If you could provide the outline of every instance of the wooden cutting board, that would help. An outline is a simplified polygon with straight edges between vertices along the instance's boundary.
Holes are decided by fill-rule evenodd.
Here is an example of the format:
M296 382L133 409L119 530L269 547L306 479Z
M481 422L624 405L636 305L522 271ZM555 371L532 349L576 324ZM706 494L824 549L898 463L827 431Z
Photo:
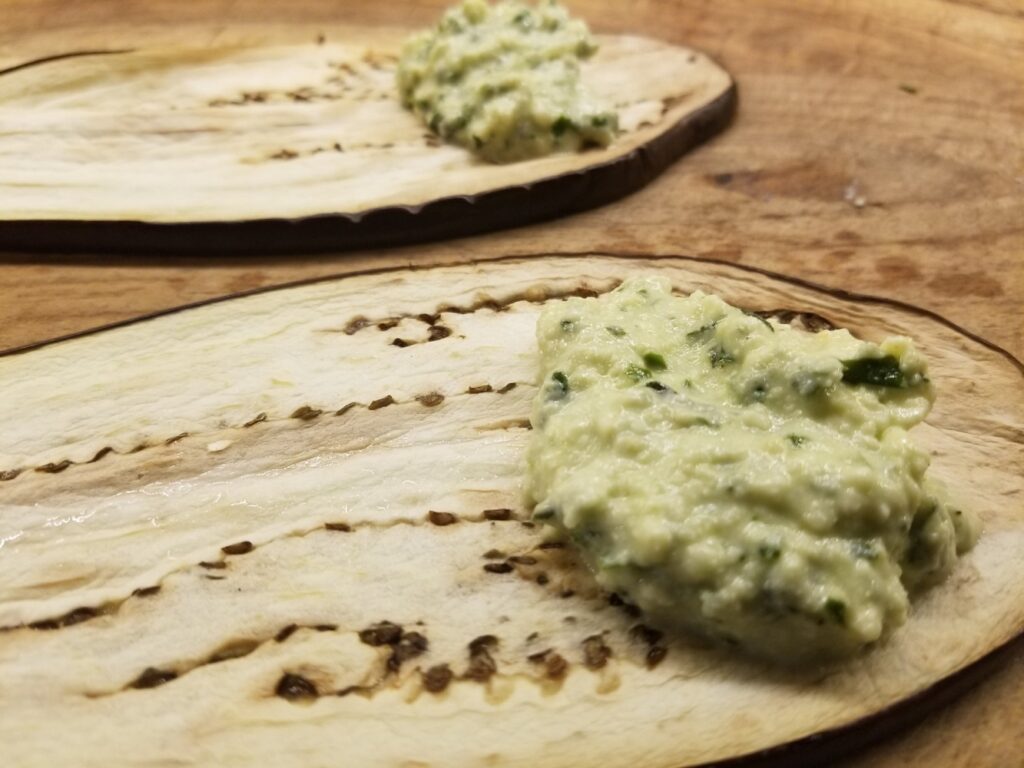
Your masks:
M878 294L927 308L1022 357L1024 353L1024 79L1024 2L981 0L968 4L936 0L809 2L722 0L713 3L592 1L569 3L599 31L639 33L704 49L727 67L739 82L741 107L737 122L725 135L683 160L651 187L615 205L561 221L469 240L392 251L317 257L175 260L0 254L0 347L16 346L184 303L246 289L380 265L451 262L505 255L599 250L623 253L679 253L750 264L852 291ZM443 3L416 0L384 4L366 0L220 3L204 0L184 5L166 0L132 4L110 0L73 4L50 0L7 2L0 37L0 68L63 47L83 48L182 42L211 45L281 36L312 39L345 22L427 24ZM975 690L926 722L848 762L849 766L1016 766L1024 752L1024 647L1019 642L1012 658Z

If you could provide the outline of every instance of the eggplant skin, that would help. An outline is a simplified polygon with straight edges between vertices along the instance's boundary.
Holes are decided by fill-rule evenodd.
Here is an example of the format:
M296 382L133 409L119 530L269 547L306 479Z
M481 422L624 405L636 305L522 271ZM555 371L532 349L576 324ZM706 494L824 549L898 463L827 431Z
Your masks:
M402 175L401 188L368 182L362 190L343 177L331 178L317 163L345 162L321 136L317 161L281 149L276 156L294 159L268 159L268 146L298 146L303 139L283 133L274 144L260 132L258 149L249 145L256 140L243 132L245 115L258 117L278 108L319 134L329 130L331 119L316 111L317 101L291 101L282 105L251 102L220 107L197 106L187 126L220 125L210 135L238 131L245 150L235 150L223 137L202 149L213 179L229 175L222 193L205 181L192 181L184 170L177 189L149 189L135 198L123 196L90 160L78 159L76 145L61 146L58 163L75 163L74 175L103 190L102 207L78 195L68 203L69 190L55 186L57 204L30 191L56 182L29 167L8 171L31 181L6 184L0 172L0 248L32 252L153 253L307 253L410 244L471 235L548 220L607 204L642 188L689 150L727 128L737 109L737 87L727 73L705 55L643 38L607 37L602 44L610 60L600 63L604 50L595 57L596 78L612 96L624 89L612 75L621 60L664 60L666 72L619 95L624 117L623 131L609 148L557 155L498 168L472 159L467 151L422 140L422 126L398 104L375 107L399 124L403 146L375 148L360 173L386 178L398 164L436 168L440 176L418 178L416 169ZM110 59L112 78L125 66L115 54L63 60L14 70L6 87L14 93L18 77L35 76L41 87L49 84L47 67L70 67L83 60L97 67ZM253 67L267 67L273 55L302 62L309 52L266 53ZM24 155L11 140L0 140L0 160ZM199 57L196 52L156 56L154 63ZM302 196L313 204L289 208L285 204ZM371 128L355 119L354 128L365 133ZM125 146L135 153L145 137ZM232 152L260 156L233 159ZM144 155L126 161L144 165ZM110 141L128 141L115 133Z

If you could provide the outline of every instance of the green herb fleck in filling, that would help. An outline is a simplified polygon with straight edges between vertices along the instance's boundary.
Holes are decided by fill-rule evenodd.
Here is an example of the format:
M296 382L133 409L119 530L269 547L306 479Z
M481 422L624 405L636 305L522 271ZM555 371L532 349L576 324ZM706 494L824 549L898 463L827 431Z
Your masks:
M869 385L896 388L903 388L909 385L897 359L890 355L881 357L873 358L869 357L843 361L843 372L842 381L847 384L856 385Z

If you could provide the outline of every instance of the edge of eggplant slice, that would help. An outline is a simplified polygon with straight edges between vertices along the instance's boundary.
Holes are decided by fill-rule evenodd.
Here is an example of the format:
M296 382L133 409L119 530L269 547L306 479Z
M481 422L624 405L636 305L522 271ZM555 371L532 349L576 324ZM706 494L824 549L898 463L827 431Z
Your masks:
M623 252L590 250L586 251L547 251L536 253L517 253L479 260L470 260L470 263L499 263L540 257L573 258L603 257L627 260L646 259L651 261L670 260L718 265L763 276L829 295L842 300L894 307L926 317L999 354L1024 374L1024 362L1016 357L1012 352L936 312L901 300L832 287L816 281L796 277L759 266L706 257L699 257L680 253L640 254ZM134 317L28 343L0 349L0 357L24 353L50 345L130 325L208 305L285 289L361 276L404 271L416 272L456 266L463 262L454 261L426 264L408 264L369 268L299 279L235 292L152 311Z
M793 768L797 766L814 766L831 765L836 761L856 757L861 752L922 722L928 715L958 699L995 673L1018 651L1024 650L1024 631L976 661L919 692L869 716L837 728L821 732L762 751L714 762L701 764L694 768Z
M0 221L0 249L47 253L60 252L153 254L214 253L221 255L254 253L285 254L335 251L403 245L462 237L550 220L610 203L643 188L682 155L725 129L734 117L739 97L735 80L727 90L706 105L690 113L649 142L624 155L596 165L540 179L529 184L509 186L474 195L442 197L419 206L387 206L355 214L338 212L294 218L269 218L212 222L150 222L138 220L30 219Z

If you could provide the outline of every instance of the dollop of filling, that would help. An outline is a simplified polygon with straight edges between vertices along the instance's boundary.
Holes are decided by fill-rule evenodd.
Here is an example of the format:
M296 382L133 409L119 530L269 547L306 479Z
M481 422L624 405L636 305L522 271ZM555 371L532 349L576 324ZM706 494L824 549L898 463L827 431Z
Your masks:
M565 9L552 0L533 6L518 2L502 2L491 6L486 0L468 0L446 12L435 29L417 34L406 43L399 64L397 79L403 105L417 113L435 134L472 150L489 162L504 163L543 156L558 151L577 151L588 146L608 146L617 130L617 113L591 96L580 82L580 62L592 56L598 49L584 21L571 19Z
M943 488L926 474L930 456L913 442L907 431L926 417L935 397L924 360L907 337L887 338L880 345L859 340L843 329L811 333L745 312L710 294L673 295L667 280L633 279L601 298L570 300L546 307L538 324L542 384L532 410L533 433L528 451L528 492L535 503L534 517L570 536L602 586L633 602L662 625L696 631L768 658L789 662L846 656L884 637L906 620L909 593L942 581L978 536L977 521L949 501Z

